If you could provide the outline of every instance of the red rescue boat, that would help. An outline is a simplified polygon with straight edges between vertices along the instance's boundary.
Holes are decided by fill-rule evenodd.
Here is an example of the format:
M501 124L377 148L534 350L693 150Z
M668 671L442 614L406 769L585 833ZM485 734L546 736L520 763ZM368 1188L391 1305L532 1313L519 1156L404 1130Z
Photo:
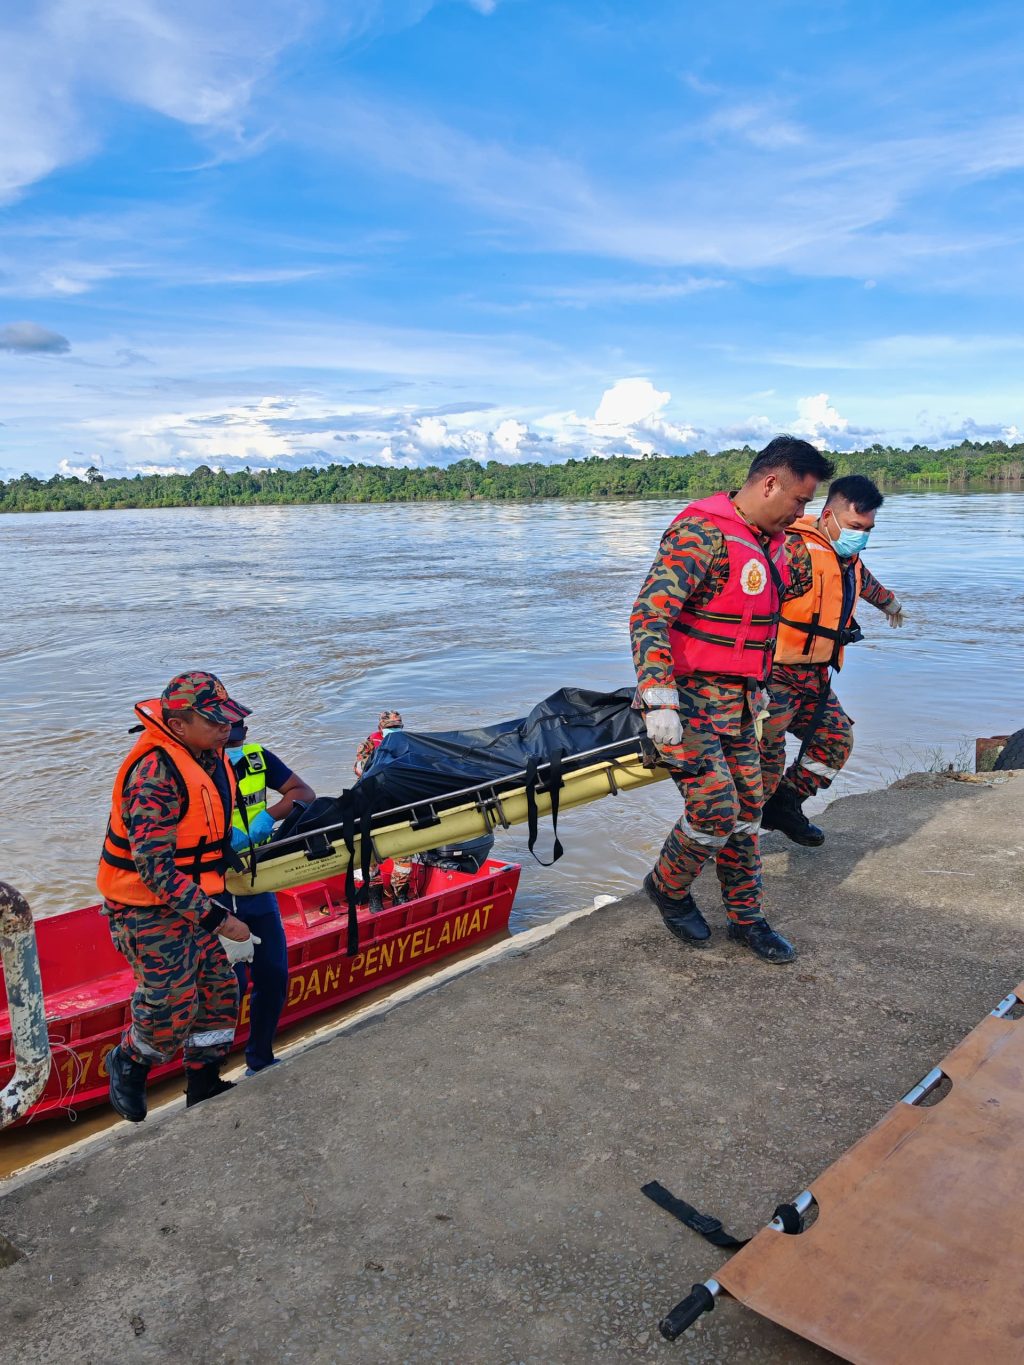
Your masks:
M289 989L281 1021L282 1028L398 979L447 956L506 932L521 867L489 859L475 874L421 865L414 870L423 878L414 898L373 913L361 907L358 918L359 950L355 957L346 956L347 922L344 875L277 892L288 947ZM36 930L53 1061L45 1090L22 1123L63 1111L77 1110L108 1101L106 1057L119 1040L129 1018L133 980L130 968L114 947L99 905L37 920ZM0 998L0 1089L15 1070L5 992ZM242 1002L232 1050L243 1048L249 1033L248 993ZM181 1070L180 1059L152 1069L154 1080ZM382 869L386 885L391 867L384 861Z

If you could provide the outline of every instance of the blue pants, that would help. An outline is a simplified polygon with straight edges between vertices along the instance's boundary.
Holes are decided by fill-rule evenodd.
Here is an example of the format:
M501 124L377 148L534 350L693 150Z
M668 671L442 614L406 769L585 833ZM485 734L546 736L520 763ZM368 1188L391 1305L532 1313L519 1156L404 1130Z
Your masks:
M249 1069L259 1071L274 1062L273 1042L287 994L288 968L286 940L276 897L273 893L262 893L257 895L234 897L235 913L262 942L255 946L253 963L236 965L241 1000L251 981L250 1020L250 1034L246 1049L246 1059Z

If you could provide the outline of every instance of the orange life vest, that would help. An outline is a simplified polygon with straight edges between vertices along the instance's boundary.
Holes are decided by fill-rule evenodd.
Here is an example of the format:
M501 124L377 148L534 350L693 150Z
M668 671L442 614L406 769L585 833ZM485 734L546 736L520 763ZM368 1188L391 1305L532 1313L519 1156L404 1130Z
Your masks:
M170 767L181 793L182 808L177 827L177 842L173 859L177 868L210 895L223 891L229 858L236 780L231 765L222 752L218 759L224 766L229 797L227 803L215 780L163 724L161 700L155 699L136 704L135 710L144 730L118 770L112 791L111 808L97 876L97 887L105 899L130 905L145 906L161 904L160 898L143 882L135 865L122 813L122 803L130 773L145 755L158 750Z
M775 663L800 665L826 664L840 669L862 583L862 568L859 555L845 562L837 555L827 534L819 529L815 516L805 516L794 523L788 534L802 538L809 553L813 574L812 586L804 595L785 601L779 627L775 655ZM844 613L844 565L848 565L853 575L852 591Z

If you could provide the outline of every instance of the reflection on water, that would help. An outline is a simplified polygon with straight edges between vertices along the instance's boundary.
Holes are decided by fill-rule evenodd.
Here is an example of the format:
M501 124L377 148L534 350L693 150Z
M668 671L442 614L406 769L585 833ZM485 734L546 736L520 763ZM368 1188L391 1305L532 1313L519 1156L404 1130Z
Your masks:
M354 751L384 707L401 709L409 729L448 729L515 717L561 685L615 688L632 683L627 624L632 602L676 502L637 502L245 508L0 516L0 574L6 584L0 734L6 779L4 876L24 892L38 915L89 903L113 775L127 747L132 701L155 694L173 674L187 667L211 667L254 712L251 730L325 794L349 785ZM892 495L885 505L865 561L907 604L908 626L895 632L868 606L858 612L868 640L851 650L838 690L857 723L855 755L836 787L838 795L877 786L941 753L953 756L966 739L1024 726L1024 695L1018 658L1022 641L1024 502L1019 494L934 494ZM566 857L551 870L532 864L519 828L499 838L498 853L525 863L514 923L518 928L638 885L677 810L678 796L668 783L601 802L562 817Z

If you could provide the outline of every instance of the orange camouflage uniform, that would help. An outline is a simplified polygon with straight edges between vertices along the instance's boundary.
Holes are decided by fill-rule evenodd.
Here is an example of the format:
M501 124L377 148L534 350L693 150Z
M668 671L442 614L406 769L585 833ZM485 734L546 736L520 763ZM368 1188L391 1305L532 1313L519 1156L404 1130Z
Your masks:
M104 901L113 942L132 967L136 983L132 1004L132 1022L121 1040L122 1051L133 1060L153 1064L170 1060L183 1047L185 1069L199 1069L228 1055L239 1011L237 978L215 933L202 929L198 919L212 907L209 897L173 863L182 796L171 771L157 750L142 757L129 776L122 800L122 812L135 865L143 882L164 901L159 905L142 907ZM204 752L196 760L212 773L219 756Z
M669 897L683 899L707 860L713 856L727 914L737 924L749 924L763 917L761 871L758 832L763 801L760 758L753 717L768 704L764 684L741 677L694 673L681 678L674 675L669 632L684 604L704 607L726 586L730 560L722 530L705 518L695 514L674 522L664 534L656 557L633 608L629 627L640 695L648 687L676 688L683 731L682 744L664 752L686 769L685 775L671 774L683 798L684 810L665 842L653 873L656 888ZM811 586L809 561L804 572L798 567L785 596L803 595Z
M770 677L771 700L761 736L761 764L764 795L766 802L783 782L795 792L800 803L829 786L850 758L853 746L853 724L830 685L831 668L828 664L805 665L776 663ZM861 598L883 612L895 599L895 594L881 584L861 562ZM791 574L796 571L803 575L811 573L811 556L803 537L796 533L787 537L787 552ZM785 738L787 731L802 740L802 755L785 771ZM819 702L825 689L828 695L819 711Z

